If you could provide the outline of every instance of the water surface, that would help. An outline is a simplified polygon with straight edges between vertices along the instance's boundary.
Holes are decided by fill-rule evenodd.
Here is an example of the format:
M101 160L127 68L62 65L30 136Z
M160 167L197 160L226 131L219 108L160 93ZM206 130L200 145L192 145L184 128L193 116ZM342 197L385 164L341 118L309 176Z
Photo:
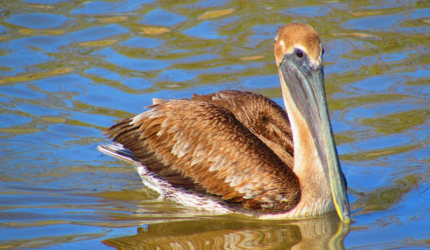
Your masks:
M337 249L428 249L430 245L430 193L429 189L430 145L430 4L425 1L215 1L158 1L152 0L104 1L56 0L3 0L0 10L0 149L0 248L33 249L135 247L173 249ZM343 169L347 179L354 222L347 236L335 215L304 221L261 221L241 215L218 216L192 210L158 199L156 194L143 186L135 170L128 164L99 153L96 146L109 141L100 132L115 122L143 111L153 98L190 98L192 93L206 94L225 89L238 89L264 94L283 106L273 54L273 45L277 27L292 21L307 23L313 26L321 36L324 46L326 89L336 141Z

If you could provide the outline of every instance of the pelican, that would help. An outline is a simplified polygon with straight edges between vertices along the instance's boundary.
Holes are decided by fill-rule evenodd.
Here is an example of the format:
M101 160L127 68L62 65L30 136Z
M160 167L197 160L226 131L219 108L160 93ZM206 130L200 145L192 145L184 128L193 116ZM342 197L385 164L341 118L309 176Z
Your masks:
M344 223L350 223L349 201L346 192L346 181L340 165L334 141L325 95L321 39L309 24L291 23L278 29L274 51L286 112L271 99L249 92L229 90L206 95L194 95L191 99L171 100L154 99L148 111L121 121L103 132L113 138L114 144L98 146L100 151L126 161L134 163L145 185L158 192L162 197L184 205L221 213L242 213L264 219L280 219L316 217L335 210Z

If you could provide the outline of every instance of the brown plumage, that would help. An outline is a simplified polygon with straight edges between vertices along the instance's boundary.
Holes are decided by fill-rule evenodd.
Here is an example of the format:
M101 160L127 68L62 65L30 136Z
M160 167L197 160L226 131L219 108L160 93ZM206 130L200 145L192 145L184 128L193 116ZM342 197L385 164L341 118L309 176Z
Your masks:
M172 186L185 188L222 197L225 201L234 203L247 209L263 211L287 211L296 205L300 198L300 189L297 177L293 172L293 146L287 113L270 99L249 92L233 91L223 91L208 95L196 95L190 100L173 100L166 102L158 100L159 103L150 106L151 110L136 117L123 120L104 132L131 151L140 163L169 182Z
M117 123L105 131L116 144L99 146L100 151L135 164L146 186L158 192L164 197L182 204L222 213L239 212L267 219L309 217L323 214L335 210L343 221L350 222L349 202L346 193L346 182L341 170L335 146L325 98L321 41L313 28L304 24L292 23L279 28L275 46L275 58L278 69L286 112L273 101L263 96L247 92L229 90L207 95L194 95L191 99L169 100L154 99L148 111Z

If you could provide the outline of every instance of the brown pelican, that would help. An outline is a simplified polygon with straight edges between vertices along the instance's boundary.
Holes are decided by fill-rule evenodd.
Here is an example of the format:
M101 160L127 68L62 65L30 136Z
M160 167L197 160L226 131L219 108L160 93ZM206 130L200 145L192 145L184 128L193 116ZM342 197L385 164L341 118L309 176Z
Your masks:
M236 91L222 91L207 95L194 95L191 99L171 100L154 99L150 110L117 123L104 132L114 140L115 144L99 146L100 151L135 164L145 184L166 198L185 205L222 213L237 212L255 216L259 218L300 218L313 217L336 210L340 218L346 223L350 222L349 204L346 192L346 181L340 166L329 119L325 95L322 58L323 50L319 36L311 26L303 24L291 23L278 29L275 47L275 54L286 111L266 97L248 92Z

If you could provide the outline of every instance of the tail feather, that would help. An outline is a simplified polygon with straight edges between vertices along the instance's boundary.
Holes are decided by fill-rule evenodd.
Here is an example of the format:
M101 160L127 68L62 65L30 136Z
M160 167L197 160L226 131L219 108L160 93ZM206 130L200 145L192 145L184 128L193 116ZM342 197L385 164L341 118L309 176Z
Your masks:
M109 144L99 145L97 148L99 151L106 154L131 163L134 164L141 165L141 164L135 157L133 153L129 150L124 148L121 144L117 143L112 143L114 144Z

